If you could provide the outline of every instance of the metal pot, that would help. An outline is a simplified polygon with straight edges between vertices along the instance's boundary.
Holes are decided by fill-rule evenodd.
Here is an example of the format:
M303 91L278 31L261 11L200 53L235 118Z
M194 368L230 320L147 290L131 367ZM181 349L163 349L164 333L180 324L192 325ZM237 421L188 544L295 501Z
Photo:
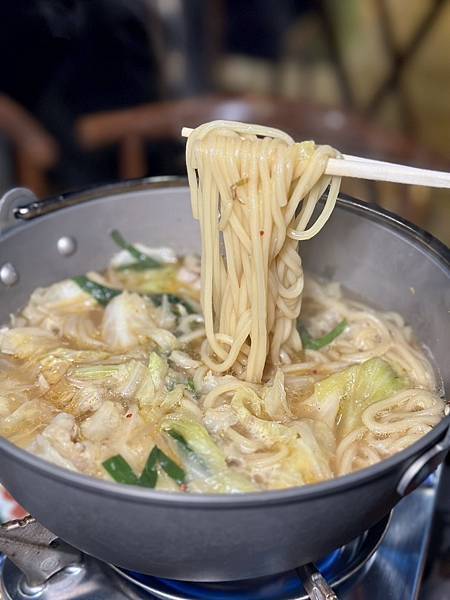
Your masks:
M26 509L50 530L74 546L105 561L156 576L197 581L220 581L274 574L317 559L379 521L407 493L416 487L441 461L450 445L448 416L435 429L412 446L375 466L323 483L284 490L240 495L193 495L159 492L101 481L54 466L0 439L0 480ZM104 265L114 250L108 232L118 226L129 239L173 246L179 252L199 250L199 230L191 215L188 189L183 181L158 179L108 186L32 204L29 192L14 190L6 195L0 207L0 279L1 321L23 305L33 288ZM449 251L430 235L377 208L343 196L328 224L316 238L301 245L306 268L321 276L332 277L380 307L401 312L432 352L445 384L449 384L448 360L450 280Z

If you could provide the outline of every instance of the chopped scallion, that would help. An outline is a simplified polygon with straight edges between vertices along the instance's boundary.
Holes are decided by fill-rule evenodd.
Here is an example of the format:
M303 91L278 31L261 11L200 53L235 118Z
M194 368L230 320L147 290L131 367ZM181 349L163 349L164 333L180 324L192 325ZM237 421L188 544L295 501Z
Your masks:
M313 339L308 332L304 327L300 326L300 334L302 341L304 349L319 350L326 346L336 339L340 335L341 335L348 325L347 320L343 319L335 328L328 333L323 336L319 338Z
M176 463L170 458L161 450L159 448L159 456L158 460L161 467L166 473L170 478L180 485L185 483L186 477L185 471Z
M160 268L158 267L149 267L146 263L140 262L136 262L132 263L127 263L115 268L116 271L143 271L147 270L151 268Z
M129 252L132 257L136 259L135 263L123 265L118 270L130 269L135 270L140 270L160 268L163 267L161 263L142 252L132 244L126 241L118 230L112 230L111 235L114 242L121 248Z
M173 429L169 429L171 430L167 430L167 433L174 439L187 451L191 453L194 453L193 449L190 446L182 434L179 433Z
M170 478L180 485L184 484L186 479L185 471L161 450L155 445L150 453L140 477L137 477L130 465L121 455L116 455L108 459L102 463L105 469L116 482L131 485L137 485L149 488L155 488L158 476L157 469L158 463Z
M186 382L186 387L188 390L190 392L195 395L197 394L193 379L188 379L187 384Z
M152 301L156 306L160 306L163 300L163 296L166 296L170 304L179 304L183 306L186 310L188 314L192 314L195 312L192 306L188 302L176 295L168 293L170 294L150 294L149 296Z
M124 484L134 485L138 485L138 479L127 461L120 455L116 455L106 460L102 464L105 469L116 482Z
M137 482L137 484L144 487L155 488L157 481L157 472L156 468L159 456L159 449L155 445L150 453L143 470Z
M73 281L78 284L81 289L93 297L97 302L103 306L106 306L111 300L122 292L122 290L107 287L101 284L99 284L82 275L83 276L77 276L72 278Z

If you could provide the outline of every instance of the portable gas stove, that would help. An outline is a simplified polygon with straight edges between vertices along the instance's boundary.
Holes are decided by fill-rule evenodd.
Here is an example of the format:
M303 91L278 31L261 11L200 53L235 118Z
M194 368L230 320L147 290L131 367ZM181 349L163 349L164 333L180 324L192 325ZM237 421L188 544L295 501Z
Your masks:
M220 584L194 583L162 579L128 571L103 563L68 546L30 517L5 523L0 528L1 574L1 600L150 600L155 598L169 600L297 600L311 598L315 600L361 600L411 600L417 598L426 557L439 478L439 474L432 476L416 491L401 501L391 515L350 543L336 550L315 565L305 565L293 571L275 576Z

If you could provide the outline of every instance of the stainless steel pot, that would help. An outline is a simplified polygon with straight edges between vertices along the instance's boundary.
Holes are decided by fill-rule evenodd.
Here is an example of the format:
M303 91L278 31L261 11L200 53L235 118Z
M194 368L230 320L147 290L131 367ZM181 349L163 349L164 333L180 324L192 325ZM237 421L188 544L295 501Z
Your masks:
M45 526L71 544L103 560L138 571L164 577L201 581L225 580L261 576L283 571L316 559L349 540L381 519L399 500L425 478L443 458L450 445L448 416L431 432L408 449L368 469L327 482L279 491L230 496L163 493L97 480L56 467L0 439L0 475L3 485ZM191 218L188 189L181 180L144 180L103 187L32 204L30 194L16 189L6 195L0 207L0 279L1 321L6 321L9 313L22 307L33 288L104 265L114 250L108 232L118 226L129 239L147 241L154 245L169 244L179 252L199 250L198 226ZM329 223L317 237L301 245L306 267L317 274L334 278L377 305L403 314L434 355L436 365L448 389L450 371L448 367L450 286L449 251L430 235L373 206L343 196Z

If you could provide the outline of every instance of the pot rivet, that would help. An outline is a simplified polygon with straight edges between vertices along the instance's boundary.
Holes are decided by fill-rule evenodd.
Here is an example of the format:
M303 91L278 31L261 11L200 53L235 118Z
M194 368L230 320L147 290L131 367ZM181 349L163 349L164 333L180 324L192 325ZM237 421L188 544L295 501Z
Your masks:
M11 263L4 263L0 269L0 280L4 285L8 286L12 286L17 283L19 277L17 271Z
M57 248L59 253L63 256L71 256L76 250L76 243L75 239L69 236L62 236L57 242Z

